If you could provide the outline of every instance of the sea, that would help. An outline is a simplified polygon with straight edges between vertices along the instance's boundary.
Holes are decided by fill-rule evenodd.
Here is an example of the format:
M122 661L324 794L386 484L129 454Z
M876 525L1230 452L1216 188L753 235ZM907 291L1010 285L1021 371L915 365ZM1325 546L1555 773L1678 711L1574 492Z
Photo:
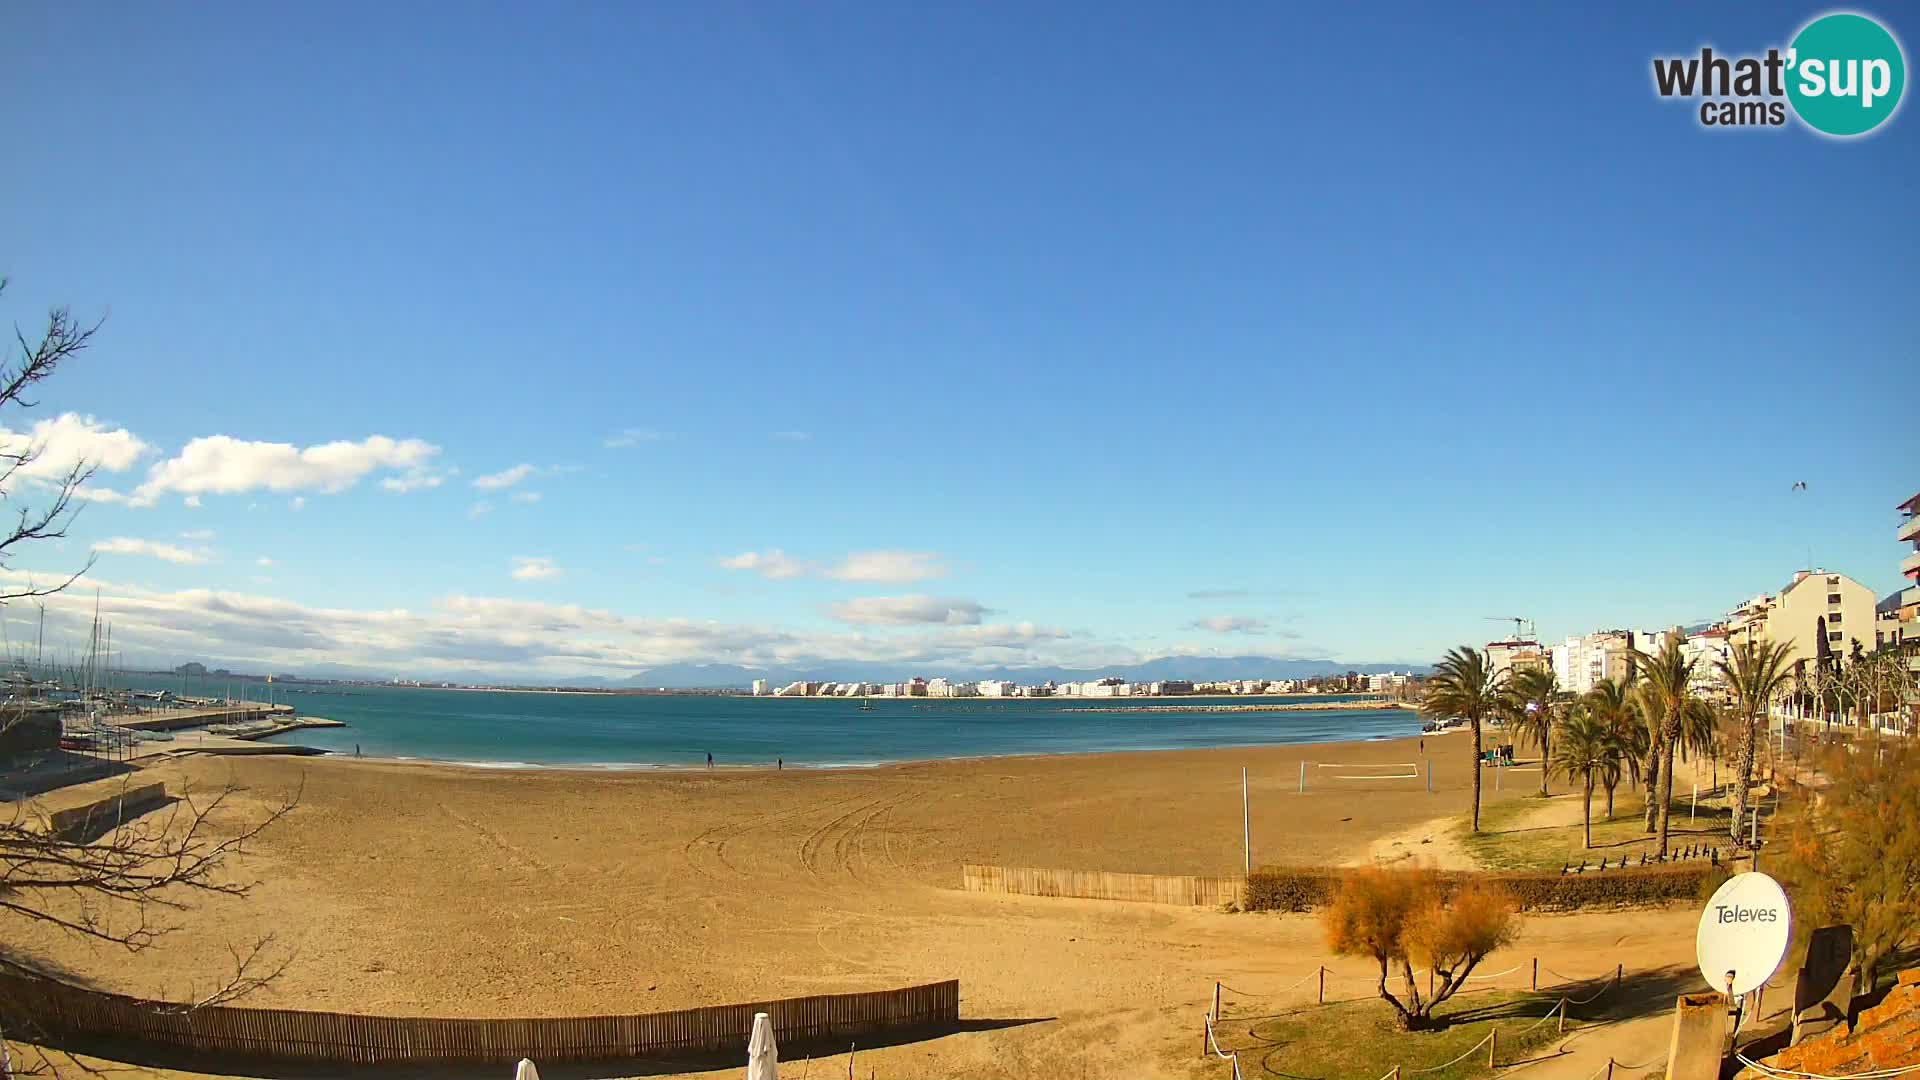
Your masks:
M710 753L716 766L859 767L909 761L1024 755L1265 746L1388 739L1419 735L1420 719L1411 711L1369 708L1243 712L1109 711L1126 705L1251 703L1248 698L1060 699L872 699L869 711L856 699L686 695L578 694L360 686L317 687L274 684L272 700L293 705L298 713L345 722L345 728L311 728L276 736L273 740L341 753L506 768L555 767L621 769L704 766ZM117 685L183 692L180 678L132 675L116 678ZM198 696L224 696L228 689L214 680L194 679L183 691ZM244 696L263 701L269 688L249 681ZM1338 702L1337 698L1288 696L1287 703Z

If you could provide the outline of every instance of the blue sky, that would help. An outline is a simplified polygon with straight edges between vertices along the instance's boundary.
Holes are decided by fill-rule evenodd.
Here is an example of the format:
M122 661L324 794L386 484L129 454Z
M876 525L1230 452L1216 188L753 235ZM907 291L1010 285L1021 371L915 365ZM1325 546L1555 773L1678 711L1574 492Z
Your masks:
M1920 487L1914 425L1917 122L1910 107L1870 138L1831 142L1801 129L1713 132L1651 90L1651 57L1782 45L1820 6L1303 10L1275 5L1052 5L1020 15L952 6L716 4L468 10L344 3L300 12L220 3L163 11L26 3L0 12L1 264L4 316L30 325L50 303L110 316L97 346L6 427L75 414L72 445L119 453L64 547L15 555L8 569L48 574L107 544L93 573L131 660L218 657L290 669L336 661L386 669L618 674L659 662L874 658L930 670L961 663L1100 663L1181 651L1419 662L1500 629L1484 615L1531 615L1544 635L1702 619L1780 583L1811 554L1885 594L1898 584L1895 504ZM525 464L513 485L474 486Z

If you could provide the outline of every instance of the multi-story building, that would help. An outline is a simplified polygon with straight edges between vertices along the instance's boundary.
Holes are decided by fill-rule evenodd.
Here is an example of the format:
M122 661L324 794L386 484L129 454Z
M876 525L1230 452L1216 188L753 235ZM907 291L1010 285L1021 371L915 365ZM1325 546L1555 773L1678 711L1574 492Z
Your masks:
M1900 564L1901 573L1914 583L1899 593L1899 602L1894 614L1900 624L1898 628L1899 646L1908 657L1909 667L1920 672L1920 493L1916 493L1897 508L1904 517L1895 537L1900 541L1911 544L1912 549Z
M1485 650L1489 666L1496 672L1507 672L1510 678L1513 672L1530 669L1545 669L1549 663L1547 655L1538 642L1530 639L1517 638L1488 643Z
M983 680L976 685L979 696L995 698L1013 696L1015 687L1011 682L996 680Z
M768 680L764 679L756 679L752 681L752 692L754 696L766 696L768 692Z
M1730 614L1724 627L1729 644L1736 646L1749 641L1789 642L1793 648L1792 658L1796 663L1831 654L1850 654L1856 642L1863 651L1874 641L1876 599L1869 589L1845 575L1822 570L1798 571L1791 582L1775 595L1757 597L1740 605Z

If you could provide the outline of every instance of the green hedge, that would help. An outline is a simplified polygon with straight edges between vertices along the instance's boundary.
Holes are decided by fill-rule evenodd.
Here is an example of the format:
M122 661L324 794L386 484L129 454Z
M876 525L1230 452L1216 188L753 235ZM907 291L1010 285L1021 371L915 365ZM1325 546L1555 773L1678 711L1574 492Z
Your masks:
M1488 881L1506 888L1526 911L1561 911L1597 907L1643 906L1696 901L1710 875L1724 872L1705 862L1684 865L1586 871L1582 873L1441 873L1442 882L1450 885L1469 880ZM1245 896L1245 910L1306 911L1327 904L1340 884L1342 870L1323 868L1262 867L1249 876Z

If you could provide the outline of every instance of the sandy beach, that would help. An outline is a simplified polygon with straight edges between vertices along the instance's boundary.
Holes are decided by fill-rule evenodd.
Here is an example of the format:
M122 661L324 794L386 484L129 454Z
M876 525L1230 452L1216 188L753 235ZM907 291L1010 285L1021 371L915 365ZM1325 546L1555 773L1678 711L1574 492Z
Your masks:
M236 877L261 883L247 899L217 898L172 917L180 928L137 962L37 926L0 918L10 945L107 989L176 998L221 976L228 948L270 931L287 970L248 1004L395 1014L491 1016L630 1012L961 978L966 1019L1046 1018L1046 1022L972 1031L875 1052L879 1076L937 1062L967 1076L1052 1077L1060 1069L1189 1076L1193 1026L1215 979L1278 987L1327 958L1312 917L1238 914L1140 904L977 895L958 891L961 862L1184 874L1236 874L1241 864L1241 767L1249 770L1254 863L1357 863L1381 854L1440 854L1448 821L1465 811L1471 772L1467 736L1426 737L1435 779L1364 779L1423 761L1418 741L958 761L830 771L735 770L626 773L492 770L332 758L184 758L144 769L139 779L208 792L230 776L250 789L220 824L263 812L280 792L302 789L300 807L232 865ZM1689 911L1533 919L1517 953L1548 956L1563 973L1685 964L1691 945ZM1353 961L1328 960L1336 970L1362 972ZM1297 792L1302 761L1310 790Z

